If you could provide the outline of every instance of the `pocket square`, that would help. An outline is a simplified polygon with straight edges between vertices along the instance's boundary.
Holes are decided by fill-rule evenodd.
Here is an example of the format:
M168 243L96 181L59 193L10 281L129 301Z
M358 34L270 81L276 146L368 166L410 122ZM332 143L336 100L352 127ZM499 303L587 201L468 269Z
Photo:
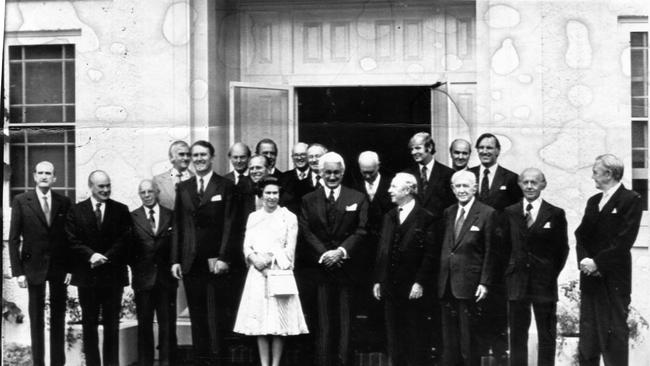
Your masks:
M549 229L551 228L551 224L552 223L548 222L542 227L545 229Z
M507 187L504 185L503 185L499 187L499 190L507 190Z
M470 229L470 231L480 231L480 229L476 226L472 225Z
M221 201L222 200L222 196L219 194L217 195L215 195L211 197L211 201L213 202L217 201Z
M617 214L617 209L615 208L610 212L613 214Z
M357 205L356 203L345 207L345 211L356 211L357 209Z

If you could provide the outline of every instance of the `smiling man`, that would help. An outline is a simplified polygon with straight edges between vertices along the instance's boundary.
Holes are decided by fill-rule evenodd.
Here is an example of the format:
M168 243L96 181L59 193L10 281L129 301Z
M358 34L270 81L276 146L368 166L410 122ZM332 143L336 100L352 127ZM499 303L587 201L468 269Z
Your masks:
M580 365L599 365L601 355L605 366L616 365L626 366L628 362L629 329L627 323L628 310L631 298L632 270L630 250L636 240L642 215L642 197L637 193L625 188L621 182L624 170L624 163L614 155L606 154L597 157L592 169L592 177L597 189L602 192L591 197L587 202L582 222L575 232L577 257L580 271L581 297L579 355Z
M349 352L352 286L359 277L358 247L363 241L366 231L368 202L362 193L341 185L345 169L343 158L338 153L330 152L321 156L319 160L319 171L325 186L303 196L299 225L304 240L298 244L306 248L301 252L307 256L306 261L313 272L317 286L318 330L316 346L316 364L320 366L341 365L351 365L352 360Z
M456 171L467 169L467 167L471 153L471 145L469 141L462 139L455 139L451 144L449 149L452 161L452 168Z
M192 161L196 175L190 179L178 185L175 208L174 235L171 254L172 274L178 279L182 279L185 287L191 322L193 343L197 365L209 365L217 363L223 349L222 343L225 330L217 320L231 301L232 291L229 290L231 283L229 275L230 267L243 267L243 255L231 233L233 183L213 172L212 166L215 150L209 142L201 140L193 143L190 149Z
M444 213L444 240L442 244L438 282L438 295L442 304L442 322L444 345L442 365L456 365L461 364L479 366L481 354L479 350L478 328L483 305L488 294L488 289L493 280L494 264L493 248L496 226L495 210L475 199L476 187L476 179L473 173L463 170L455 173L452 177L452 188L458 203L447 208Z
M66 216L71 204L70 199L55 192L51 189L56 180L54 164L43 160L34 166L33 177L36 189L17 195L12 202L11 219L8 244L13 276L17 278L18 286L28 290L32 362L36 366L45 366L45 345L44 338L45 322L44 318L46 281L49 287L50 323L50 365L61 366L65 364L64 334L68 276L69 262L66 255L68 244L64 229Z
M509 334L511 347L510 362L511 366L528 365L528 336L531 319L531 307L535 314L538 338L538 352L537 365L542 366L553 366L555 359L556 333L556 303L558 299L557 279L565 264L568 252L567 223L564 210L552 205L542 198L541 194L547 184L544 174L537 168L527 168L519 175L519 184L525 199L505 208L504 235L510 254L505 274L508 303Z
M123 287L129 284L128 274L126 266L126 250L132 226L132 221L127 206L111 199L111 180L107 173L99 169L89 174L88 183L91 193L91 197L72 206L68 214L65 227L70 245L70 252L75 264L72 276L71 284L78 287L79 299L82 311L84 353L87 365L119 365L119 319ZM103 353L101 362L98 344L98 329L100 312L103 326Z
M170 145L168 153L170 163L173 165L171 169L155 176L153 180L160 189L160 194L159 196L160 204L169 209L173 209L175 200L176 188L177 184L192 177L193 175L189 168L190 162L190 153L189 146L185 141L177 140Z
M282 172L276 168L276 162L278 154L278 149L277 144L273 140L268 138L264 138L257 143L255 151L256 154L265 156L268 160L269 175L274 177L280 179Z

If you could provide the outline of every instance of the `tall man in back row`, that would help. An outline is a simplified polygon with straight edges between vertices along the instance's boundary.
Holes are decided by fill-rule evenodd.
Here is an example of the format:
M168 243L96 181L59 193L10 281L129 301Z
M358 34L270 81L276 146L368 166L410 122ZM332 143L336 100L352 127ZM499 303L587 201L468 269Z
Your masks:
M71 204L70 199L55 192L51 188L56 181L55 169L52 163L43 160L34 167L33 178L37 189L17 195L12 202L11 221L8 241L12 273L21 288L27 288L29 299L28 306L30 326L32 361L35 366L45 366L45 350L44 337L45 323L44 318L46 281L49 285L50 323L50 366L63 366L65 362L64 335L68 276L69 264L66 256L68 243L64 229L66 216Z
M592 177L598 190L603 191L588 199L582 221L575 233L577 258L581 273L580 277L581 293L579 353L580 366L599 366L601 354L605 366L626 366L628 362L628 352L629 330L627 323L627 317L631 298L632 268L630 251L637 237L642 215L642 197L637 193L625 188L621 182L624 170L623 162L612 154L598 156L592 168Z
M497 137L490 133L484 133L477 139L476 148L481 165L469 169L476 175L478 182L478 189L476 197L479 201L492 207L497 211L497 219L500 223L503 219L503 209L521 200L523 195L518 183L518 175L511 171L500 166L497 161L500 153L501 146ZM508 334L507 327L507 305L505 285L503 277L508 255L504 241L504 234L498 229L493 247L495 255L495 268L497 268L489 296L486 301L485 312L482 317L480 327L481 351L483 356L490 355L490 349L500 365L507 365Z
M195 364L201 366L219 364L221 356L223 333L231 324L223 324L223 312L230 299L229 280L228 272L233 261L243 262L242 248L235 248L231 235L231 228L233 183L213 172L212 166L215 150L209 142L201 140L193 143L190 149L192 161L196 173L194 177L178 185L175 208L174 233L171 252L172 274L178 279L183 279L190 312L193 345L195 353Z
M341 185L346 167L343 159L338 153L330 152L321 156L319 160L319 172L325 186L303 196L299 223L302 239L298 244L305 246L306 263L315 271L317 287L318 332L316 346L316 365L323 366L352 365L352 360L349 351L351 316L351 289L359 275L359 264L358 247L363 241L366 231L368 203L364 195L357 191Z
M154 176L153 181L160 189L160 193L159 200L161 205L173 211L176 192L176 187L181 181L185 181L192 177L193 173L189 170L190 158L190 151L189 146L185 141L177 140L170 145L168 153L172 168L158 175Z

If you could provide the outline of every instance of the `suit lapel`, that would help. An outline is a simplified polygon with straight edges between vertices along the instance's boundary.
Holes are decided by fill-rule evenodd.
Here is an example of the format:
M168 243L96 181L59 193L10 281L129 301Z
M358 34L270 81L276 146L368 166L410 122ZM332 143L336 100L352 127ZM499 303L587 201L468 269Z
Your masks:
M61 202L63 198L59 195L52 192L52 202L50 214L50 222L53 223L54 219L56 216L61 206Z
M547 221L550 215L550 208L546 202L542 201L535 220L533 224L529 230L533 230L542 227Z
M88 226L92 228L94 229L92 230L98 231L101 229L97 227L96 218L93 205L92 206L92 202L90 198L89 198L81 204L81 209L86 212L84 212L83 216L88 218L90 221L91 225ZM103 223L104 222L106 218L106 214L107 210L105 212L104 219Z
M323 226L328 230L328 222L326 209L327 205L327 199L325 195L325 189L321 187L318 190L318 192L315 196L317 213L320 218L320 221L325 224Z
M499 166L497 166L492 183L489 190L489 196L492 196L497 193L500 189L504 182L504 173L503 169Z
M411 236L414 234L418 217L420 216L420 208L416 203L416 205L403 222L400 226L403 234L400 241L400 248L403 249L410 240Z
M163 228L169 227L169 223L171 219L171 215L170 212L159 205L160 214L159 215L159 222L157 226L157 231L154 235L160 235L162 232Z
M139 207L134 213L134 222L139 226L148 234L151 236L155 235L154 234L152 230L151 226L148 220L148 217L147 212L144 206Z
M48 227L46 219L39 201L38 195L33 191L29 191L28 194L27 198L28 198L29 205L34 212L36 216L42 222L45 227ZM51 216L52 214L52 208L51 210Z
M462 239L469 229L476 221L478 217L478 207L476 199L466 216L466 220L464 222L460 232L458 236L455 240L455 249L462 241ZM456 218L454 215L454 225Z
M604 214L610 214L613 208L617 204L621 193L625 186L621 185L612 195L608 201L605 205L602 210L599 211L599 217L603 217ZM598 203L600 200L597 203L596 208L598 208ZM602 200L602 196L601 194L601 198Z
M335 222L332 228L332 233L336 233L343 218L343 214L346 210L347 201L347 197L345 187L341 186L340 194L335 204L336 209Z
M218 185L217 179L215 173L213 173L210 179L207 183L204 193L200 201L199 206L202 206L209 202L216 192L219 184Z

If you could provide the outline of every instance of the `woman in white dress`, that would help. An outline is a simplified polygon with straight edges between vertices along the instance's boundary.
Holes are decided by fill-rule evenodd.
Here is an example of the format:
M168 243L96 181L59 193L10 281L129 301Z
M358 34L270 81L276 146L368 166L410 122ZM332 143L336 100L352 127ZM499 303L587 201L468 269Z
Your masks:
M293 269L294 256L298 229L296 216L285 208L279 206L280 188L277 178L267 176L259 184L262 202L262 208L250 214L247 222L243 251L249 267L234 328L235 333L256 336L262 366L279 366L283 348L283 336L303 334L308 332L298 295L272 296L267 295L267 280L266 273L268 269Z

